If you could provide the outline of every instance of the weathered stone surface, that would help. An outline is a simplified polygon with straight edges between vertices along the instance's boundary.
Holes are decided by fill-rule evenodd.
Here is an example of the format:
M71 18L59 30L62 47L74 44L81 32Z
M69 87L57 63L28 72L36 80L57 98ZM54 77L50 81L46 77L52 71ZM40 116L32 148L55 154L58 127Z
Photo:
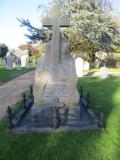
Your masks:
M64 102L66 106L70 107L75 106L79 103L79 96L78 92L76 88L77 77L76 77L74 60L70 54L69 48L69 44L66 39L65 39L61 37L61 45L60 43L61 52L60 57L61 57L60 61L61 62L56 65L53 65L51 62L51 56L52 52L51 47L51 42L47 43L46 45L46 49L45 54L42 58L37 67L35 75L34 84L34 92L33 90L35 103L38 106L43 106L51 100L52 98L57 97L59 98L60 102Z
M56 15L55 13L53 17L51 17L44 19L43 26L48 27L52 26L53 28L52 36L52 40L47 43L45 47L45 54L41 59L37 67L35 75L34 84L33 94L34 96L34 105L31 111L32 115L32 119L33 123L35 123L41 126L46 126L56 128L66 124L68 120L68 115L70 111L71 111L75 118L79 119L80 113L80 106L79 109L79 117L77 114L76 109L79 103L79 95L76 86L77 79L75 69L75 65L73 57L70 55L70 51L69 49L70 47L67 39L63 38L60 33L60 27L64 27L69 26L69 21L64 18L60 17L59 13L60 12L56 10ZM68 113L65 108L65 107L68 108ZM72 110L73 107L73 112Z
M64 108L62 112L64 111L64 115L61 115L62 122L61 120L60 125L60 127L55 129L55 128L48 126L48 124L47 122L47 126L43 126L41 122L38 124L32 122L31 115L30 113L26 116L21 125L22 126L17 127L12 130L15 133L44 133L55 132L70 131L74 132L85 129L99 129L99 128L92 120L88 112L83 108L83 110L81 110L82 117L81 115L79 120L79 118L77 119L72 119L66 120L68 117L68 111L69 113L72 113L76 113L73 110L76 108L68 108ZM80 106L78 109L78 106L76 111L80 110ZM46 108L42 108L44 107L41 108L46 110ZM65 117L66 114L66 119L64 119ZM69 109L71 110L70 112L69 111ZM39 109L39 107L36 108ZM79 111L78 114L79 116ZM42 122L44 123L43 120ZM82 106L81 107L82 109ZM51 126L51 123L50 124Z
M43 107L45 108L38 106L40 107L33 106L31 112L32 110L31 114L32 112L32 123L36 125L39 125L41 127L52 127L52 123L53 115L52 108L48 107Z
M6 56L7 68L7 70L13 70L13 58L12 53L13 52L9 51Z
M75 64L73 59L71 55L70 56L69 44L67 40L68 39L63 38L60 33L60 27L69 27L70 25L69 19L60 16L60 10L59 6L54 6L50 12L49 17L48 16L43 19L43 26L46 27L53 27L52 32L52 40L46 44L45 50L45 54L42 58L36 69L34 85L34 92L33 90L35 103L38 106L43 106L47 103L56 97L58 97L60 102L64 102L66 106L70 107L75 106L79 103L79 95L76 88L76 82L77 82L75 70Z
M47 85L47 86L44 93L44 97L43 97L47 102L47 99L49 103L50 99L52 99L54 97L59 97L59 100L62 102L64 102L64 100L68 99L68 87L67 83L62 83L64 82L60 83L55 83L51 84L53 83Z
M79 123L80 121L80 106L76 107L72 107L68 108L64 107L64 103L62 106L60 103L54 104L50 103L52 104L49 104L43 107L37 106L34 105L31 110L31 117L33 125L33 126L36 125L40 127L47 127L58 128L53 126L57 126L57 122L59 126L65 126L66 124L70 124L74 122L75 122Z

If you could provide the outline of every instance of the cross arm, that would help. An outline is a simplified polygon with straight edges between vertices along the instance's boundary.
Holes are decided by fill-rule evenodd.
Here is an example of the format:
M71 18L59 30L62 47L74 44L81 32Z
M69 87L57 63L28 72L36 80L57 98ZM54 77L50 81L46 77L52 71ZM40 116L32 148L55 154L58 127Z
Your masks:
M47 17L42 20L43 27L51 27L56 25L56 24L60 26L61 27L69 27L70 26L70 22L69 19L60 17L54 19L49 17Z
M52 20L53 22L52 18L46 17L42 20L42 23L43 27L52 27L53 25L53 24Z

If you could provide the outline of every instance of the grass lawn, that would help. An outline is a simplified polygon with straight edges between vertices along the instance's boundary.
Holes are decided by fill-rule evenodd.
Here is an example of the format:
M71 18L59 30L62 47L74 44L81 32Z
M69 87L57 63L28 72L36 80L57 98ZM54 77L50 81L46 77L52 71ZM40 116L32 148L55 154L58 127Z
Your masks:
M10 71L11 70L7 70L5 65L0 65L0 85L6 82L7 82L12 79L22 74L32 70L36 67L34 66L30 66L30 68L28 69L22 68L21 70L17 70L16 68Z
M100 105L105 113L105 121L104 119L106 130L86 130L75 133L69 132L56 133L48 134L32 134L18 135L14 135L6 131L7 126L6 119L2 120L0 124L0 160L120 160L120 77L113 77L103 80L96 78L80 78L78 84L78 89L80 88L80 84L83 84L85 92L91 93L91 104L96 112L98 112Z

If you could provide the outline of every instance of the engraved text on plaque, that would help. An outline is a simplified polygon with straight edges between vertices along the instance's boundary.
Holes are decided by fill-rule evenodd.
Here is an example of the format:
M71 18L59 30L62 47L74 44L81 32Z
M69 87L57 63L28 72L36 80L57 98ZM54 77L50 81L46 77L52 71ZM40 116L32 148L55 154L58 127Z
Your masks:
M61 102L63 102L68 99L68 87L66 83L55 83L51 84L48 84L45 90L44 94L44 98L45 100L49 100L55 97L58 97Z

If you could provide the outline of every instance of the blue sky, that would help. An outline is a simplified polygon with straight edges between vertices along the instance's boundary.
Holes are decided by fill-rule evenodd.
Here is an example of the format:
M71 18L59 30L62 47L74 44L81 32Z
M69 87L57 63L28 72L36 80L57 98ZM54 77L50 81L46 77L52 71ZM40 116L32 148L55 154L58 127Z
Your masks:
M111 2L113 6L113 14L118 15L120 16L120 0L111 0Z
M17 21L16 17L21 18L29 19L35 26L40 27L40 14L37 9L37 6L41 4L49 4L47 3L51 0L0 0L0 43L6 43L9 47L10 48L15 48L21 44L29 40L24 36L24 33L26 33L26 29L22 27L20 27L20 23ZM120 0L111 0L114 9L113 12L114 15L119 15L120 17Z

